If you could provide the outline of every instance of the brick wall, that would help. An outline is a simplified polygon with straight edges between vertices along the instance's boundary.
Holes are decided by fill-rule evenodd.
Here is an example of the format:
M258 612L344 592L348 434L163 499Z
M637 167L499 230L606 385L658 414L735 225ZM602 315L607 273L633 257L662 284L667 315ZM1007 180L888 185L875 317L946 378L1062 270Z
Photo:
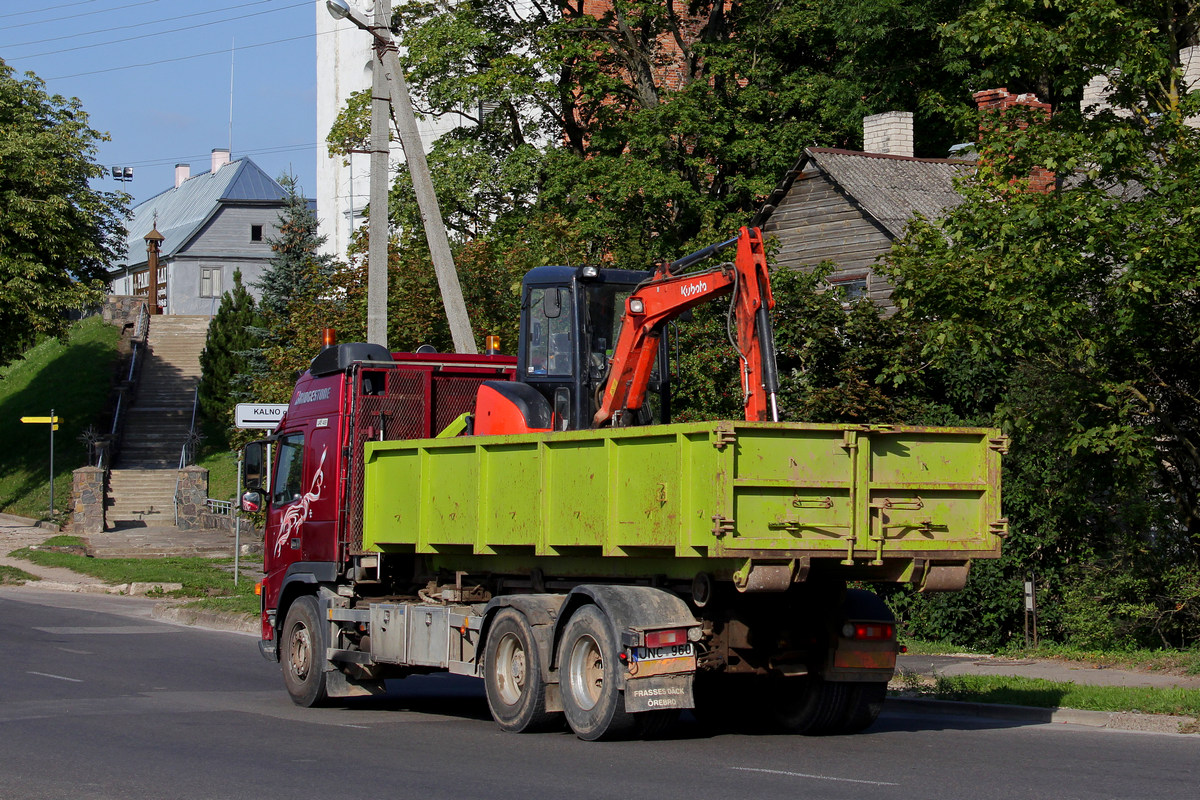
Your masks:
M1017 108L1026 108L1034 110L1034 117L1043 116L1048 119L1052 113L1050 104L1039 101L1036 95L1031 93L1013 94L1003 87L973 93L973 97L980 112L998 114L1003 119L1007 110ZM1055 173L1043 167L1034 167L1029 174L1029 191L1046 193L1055 187ZM1022 116L1015 120L1016 128L1023 129L1028 125L1028 117Z

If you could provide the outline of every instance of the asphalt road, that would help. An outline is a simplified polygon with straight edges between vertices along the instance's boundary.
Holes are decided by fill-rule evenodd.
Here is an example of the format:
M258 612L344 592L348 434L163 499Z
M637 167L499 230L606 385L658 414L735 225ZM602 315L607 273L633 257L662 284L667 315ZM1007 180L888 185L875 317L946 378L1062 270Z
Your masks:
M423 800L478 798L856 798L1187 798L1193 800L1200 785L1200 737L1129 733L1087 728L887 714L865 734L827 739L706 732L685 718L671 739L649 742L584 743L567 733L503 735L489 719L478 681L444 676L408 679L383 703L328 709L299 709L289 702L276 668L259 657L253 637L174 626L150 619L151 601L4 588L0 593L0 798L172 799L177 798L419 798Z

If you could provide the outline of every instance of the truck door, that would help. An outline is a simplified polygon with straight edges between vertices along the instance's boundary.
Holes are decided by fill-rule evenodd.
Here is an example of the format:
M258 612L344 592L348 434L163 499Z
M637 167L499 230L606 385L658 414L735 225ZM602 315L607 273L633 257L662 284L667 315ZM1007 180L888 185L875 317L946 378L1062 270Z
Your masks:
M304 479L305 433L285 433L275 440L275 466L267 510L267 530L274 533L266 544L264 556L264 572L270 574L302 558L301 526L307 514L311 500L305 500L307 494Z

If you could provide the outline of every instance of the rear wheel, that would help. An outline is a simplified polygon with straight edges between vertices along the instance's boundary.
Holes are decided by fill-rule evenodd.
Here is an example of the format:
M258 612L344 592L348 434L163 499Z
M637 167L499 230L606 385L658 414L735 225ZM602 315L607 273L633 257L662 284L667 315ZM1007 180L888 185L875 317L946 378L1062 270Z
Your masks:
M884 682L848 684L846 706L842 717L836 721L830 732L840 734L851 734L860 732L871 726L876 720L881 712L885 700L888 684Z
M809 735L824 735L834 732L839 722L844 718L848 699L846 683L826 681L816 675L799 678L783 678L770 681L770 690L766 698L771 714L778 725L791 732Z
M589 741L628 735L636 728L636 717L625 710L623 695L619 688L619 674L618 649L606 617L596 606L588 605L577 610L566 626L559 651L560 685L563 709L568 723L579 738Z
M321 705L328 700L325 667L326 638L320 619L319 608L316 598L310 595L297 597L289 608L282 631L281 648L281 662L285 684L292 699L297 705L308 707Z
M540 659L532 629L525 616L512 609L502 609L496 616L491 626L484 656L484 675L487 699L492 716L502 729L511 732L523 732L547 727L558 715L546 710L544 686Z

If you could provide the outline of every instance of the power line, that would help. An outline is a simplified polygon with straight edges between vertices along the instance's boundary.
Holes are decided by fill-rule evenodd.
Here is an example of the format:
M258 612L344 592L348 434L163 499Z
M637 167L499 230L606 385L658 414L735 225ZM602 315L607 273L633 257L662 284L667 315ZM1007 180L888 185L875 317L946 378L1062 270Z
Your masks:
M211 153L195 154L171 158L143 161L139 162L119 160L122 165L143 168L162 166L172 166L177 164L186 163L190 164L194 161L204 161L210 158ZM318 143L303 143L305 144L284 145L238 151L238 158L249 156L272 155L287 152L296 152L315 149Z
M142 39L159 37L167 34L192 30L233 21L238 21L251 17L276 13L296 8L309 6L309 2L303 2L280 8L235 16L224 19L201 23L195 25L144 34L103 42L21 56L21 58L28 59L53 55L60 55L65 53L134 41Z
M117 26L78 33L35 40L5 44L0 47L18 47L77 38L116 31L120 31L200 16L209 15L253 5L275 2L278 0L255 0L252 2L230 6L155 20L148 20L128 25ZM61 50L57 52L65 52Z
M177 62L215 55L225 55L229 50L223 49L184 56L102 69L44 78L45 81L57 80L94 75ZM245 45L238 47L241 51L311 38L320 35L326 35L336 31L327 31L320 34L316 33L300 35L256 44Z
M72 14L72 19L87 16L91 16L158 2L158 0L141 0L141 1L111 8L88 12ZM40 8L32 11L18 12L12 14L0 15L0 18L18 16L76 6L79 3L71 3L62 5ZM8 25L9 29L62 22L61 18L56 17L52 19ZM96 0L84 0L84 2L93 2Z

